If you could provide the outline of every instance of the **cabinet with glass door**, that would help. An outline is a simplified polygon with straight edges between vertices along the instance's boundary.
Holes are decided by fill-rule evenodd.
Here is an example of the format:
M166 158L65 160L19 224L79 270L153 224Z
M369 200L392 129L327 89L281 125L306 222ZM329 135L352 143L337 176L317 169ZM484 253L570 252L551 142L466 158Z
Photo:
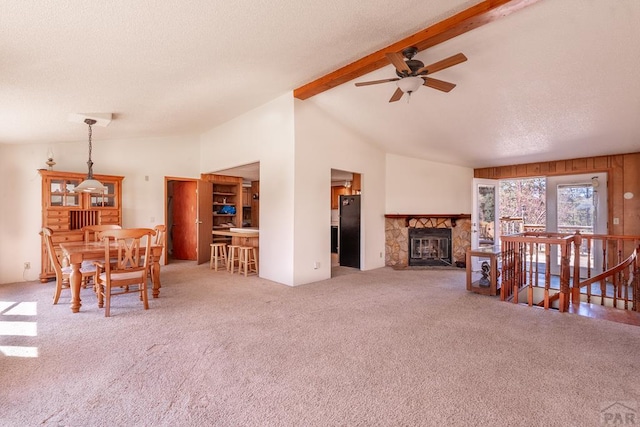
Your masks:
M81 197L82 193L75 193L73 189L80 184L81 179L66 177L53 177L48 180L46 190L44 194L48 194L48 197L44 201L46 206L53 207L76 207L80 206Z

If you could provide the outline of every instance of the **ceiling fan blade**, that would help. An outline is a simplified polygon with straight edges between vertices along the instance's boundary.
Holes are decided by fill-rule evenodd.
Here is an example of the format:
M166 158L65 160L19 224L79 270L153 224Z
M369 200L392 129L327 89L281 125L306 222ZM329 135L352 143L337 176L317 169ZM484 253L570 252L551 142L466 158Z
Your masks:
M398 87L390 99L389 102L393 102L397 101L403 96L404 92L399 88Z
M445 92L449 92L456 87L456 84L451 83L444 81L428 77L423 77L424 81L425 80L423 85Z
M467 60L467 57L461 53L457 54L427 66L421 68L416 71L416 74L420 74L426 72L427 74L431 74L444 69L458 64Z
M378 84L383 83L400 80L400 78L392 78L388 79L378 80L374 81L362 82L355 83L355 86L359 87L362 86Z
M394 52L390 52L385 54L390 63L393 64L396 69L399 73L411 73L411 70L404 60L402 55L398 53Z

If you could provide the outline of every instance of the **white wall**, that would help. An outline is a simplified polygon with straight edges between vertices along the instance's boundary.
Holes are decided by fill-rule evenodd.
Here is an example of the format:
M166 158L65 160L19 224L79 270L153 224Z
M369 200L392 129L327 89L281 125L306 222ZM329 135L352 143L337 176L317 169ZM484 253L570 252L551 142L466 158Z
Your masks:
M104 145L104 153L97 153L98 158L94 155L94 164L97 159L109 167L100 169L100 173L126 176L123 182L123 227L151 227L157 224L165 223L164 212L164 194L165 176L192 178L199 178L199 137L194 135L176 137L129 140L112 140ZM98 173L98 169L94 165L94 173Z
M41 204L41 179L36 169L44 169L48 149L52 147L56 164L53 170L87 173L88 141L79 141L71 143L45 144L0 145L0 181L5 183L0 190L0 283L9 283L27 280L36 280L40 272L41 263L40 252ZM141 226L146 227L164 222L164 175L191 177L199 176L198 162L199 142L196 136L189 136L109 141L99 139L101 134L108 133L108 128L94 133L92 156L95 174L123 175L123 223L124 227ZM23 264L26 260L31 263L31 269L23 273ZM145 181L145 176L149 176L149 181Z
M471 214L472 190L473 168L469 168L422 160L395 155L386 154L386 176L385 180L386 192L386 214Z
M384 263L384 213L470 213L472 169L385 154L325 114L311 102L294 100L292 93L288 93L202 135L108 141L101 138L108 130L95 131L92 157L96 174L123 175L123 226L149 226L164 222L164 176L195 178L202 172L210 172L260 161L260 243L261 277L288 285L297 285L330 278L331 272L330 236L331 215L330 204L330 184L331 168L362 174L362 242L361 268L365 270L382 267ZM37 169L44 168L48 149L53 147L56 170L86 172L87 148L86 140L72 143L12 145L0 145L0 236L0 284L37 279L40 269L41 181ZM22 272L25 261L31 262L31 270ZM320 268L314 269L315 262L320 262Z
M361 269L367 270L384 266L384 209L385 191L384 187L385 161L384 153L325 114L313 102L295 100L295 158L296 162L295 177L295 273L296 285L331 278L330 234L331 218L331 168L362 174L361 219ZM315 262L320 262L320 269L314 269Z
M288 93L209 131L201 136L201 171L207 173L260 161L260 239L259 256L261 277L288 285L294 285L293 269L294 201L294 134L293 101L292 93Z
M289 93L205 133L201 138L201 171L208 173L260 161L260 277L293 286L331 278L330 228L331 222L330 198L331 168L357 172L363 174L362 221L362 269L382 267L385 259L379 255L384 252L384 154L326 116L311 103L297 100ZM316 262L320 262L320 269L313 268Z

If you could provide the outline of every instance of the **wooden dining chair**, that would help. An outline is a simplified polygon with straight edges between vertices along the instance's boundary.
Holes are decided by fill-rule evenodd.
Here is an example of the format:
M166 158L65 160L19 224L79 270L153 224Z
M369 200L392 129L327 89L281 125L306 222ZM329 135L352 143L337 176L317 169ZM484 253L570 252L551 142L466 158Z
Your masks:
M113 296L131 293L138 293L145 309L149 309L147 293L147 276L149 268L150 257L144 255L150 253L151 244L155 231L148 228L135 228L129 229L106 230L99 233L99 238L104 242L105 254L104 259L115 259L115 262L96 262L97 269L94 278L98 300L98 306L105 309L105 317L110 317L111 297ZM117 248L117 255L114 257L111 251L113 247Z
M95 242L99 241L98 234L103 231L108 230L121 229L122 227L116 224L106 224L102 225L91 225L82 227L81 231L83 232L84 236L84 242Z
M163 250L162 253L164 254L166 246L166 225L162 224L159 224L154 227L154 232L155 230L156 234L154 238L154 244L162 246Z
M166 253L165 252L166 242L166 226L163 224L159 224L154 227L155 235L152 244L154 245L158 245L162 247L162 254ZM150 258L148 269L148 277L152 277L152 272L153 264Z
M156 233L152 242L156 245L160 245L164 247L164 246L166 242L166 226L163 224L159 224L154 227L154 230Z
M44 236L46 249L52 266L55 272L56 280L56 286L54 296L53 304L57 304L61 294L62 289L69 288L69 278L73 269L68 266L63 266L53 246L53 232L50 228L44 227L42 230L42 235ZM82 285L85 289L88 281L95 275L96 269L95 265L89 262L81 264L80 272L82 276Z

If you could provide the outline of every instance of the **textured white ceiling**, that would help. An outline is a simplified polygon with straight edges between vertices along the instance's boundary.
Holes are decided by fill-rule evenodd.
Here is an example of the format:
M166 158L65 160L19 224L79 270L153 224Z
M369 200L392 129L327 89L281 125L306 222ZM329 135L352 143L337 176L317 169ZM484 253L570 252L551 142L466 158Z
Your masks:
M66 120L70 112L114 112L114 121L105 129L95 129L100 140L199 133L473 5L479 1L429 0L347 2L341 1L240 0L233 2L194 0L186 2L113 0L106 2L73 0L43 1L3 0L0 4L0 143L58 142L84 140L85 129ZM394 83L355 88L352 81L308 100L388 152L469 166L480 166L636 151L640 150L640 79L636 78L640 64L640 0L546 0L421 53L417 57L428 64L462 51L470 60L433 76L459 85L448 95L423 86L409 102L388 103ZM357 80L361 81L394 76L391 65Z

